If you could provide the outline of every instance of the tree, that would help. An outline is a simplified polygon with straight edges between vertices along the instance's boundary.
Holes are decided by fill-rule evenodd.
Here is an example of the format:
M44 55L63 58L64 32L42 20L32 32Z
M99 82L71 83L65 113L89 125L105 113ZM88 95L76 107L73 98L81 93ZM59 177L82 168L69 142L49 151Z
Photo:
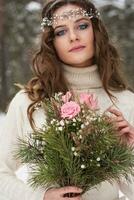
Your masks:
M103 15L104 16L102 16L108 29L110 36L111 37L113 42L116 46L120 52L121 57L123 62L124 68L125 73L128 78L130 86L134 88L134 81L133 77L134 71L133 65L134 61L133 57L134 47L134 36L133 32L134 28L134 22L133 24L134 18L134 8L132 5L134 2L130 0L131 1L127 1L127 3L124 8L120 8L115 6L116 5L106 5L101 8ZM127 5L127 9L126 7Z
M25 0L21 1L13 0L8 0L5 2L0 0L1 13L0 14L1 33L0 38L0 54L1 58L0 67L1 71L0 78L1 85L0 89L1 97L0 106L0 110L5 110L7 104L15 93L16 93L17 89L14 85L14 83L19 82L23 84L27 82L31 75L30 64L31 50L35 43L35 38L38 34L40 29L40 23L39 21L40 17L38 11L27 10L27 5L32 1Z
M7 50L5 34L5 11L4 7L5 9L5 4L4 0L0 0L0 62L1 66L0 71L0 76L1 88L0 86L1 100L0 99L1 108L5 109L4 108L6 107L6 103L8 99L8 94L7 90L8 92L7 77L7 68L8 70L7 63L7 56L6 52Z

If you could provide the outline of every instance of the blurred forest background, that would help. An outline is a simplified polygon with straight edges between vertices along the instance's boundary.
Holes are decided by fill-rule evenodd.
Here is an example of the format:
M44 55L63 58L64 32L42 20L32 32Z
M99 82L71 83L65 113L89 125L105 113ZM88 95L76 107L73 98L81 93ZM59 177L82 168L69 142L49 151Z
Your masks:
M39 40L41 30L40 29L41 16L40 16L42 7L45 1L41 0L34 1L28 0L0 0L0 111L5 111L6 108L9 102L18 89L13 83L19 83L24 84L28 81L32 74L31 71L31 64L32 52L36 49L36 45ZM134 89L134 0L92 0L100 10L103 19L106 25L114 43L119 49L123 62L124 70L127 75L130 84Z

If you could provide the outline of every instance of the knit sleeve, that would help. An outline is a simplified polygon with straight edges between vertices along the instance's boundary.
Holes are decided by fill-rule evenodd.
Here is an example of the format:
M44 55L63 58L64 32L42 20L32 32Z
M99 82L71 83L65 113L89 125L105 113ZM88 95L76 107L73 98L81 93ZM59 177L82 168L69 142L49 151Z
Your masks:
M130 200L134 200L134 177L130 175L129 176L129 181L126 181L123 177L121 180L119 184L120 189L125 196Z
M35 189L35 190L16 177L15 173L17 169L21 166L20 162L14 158L13 153L14 147L17 142L18 137L22 136L23 135L23 131L24 119L22 113L22 105L21 107L20 105L20 101L21 103L24 94L23 94L19 92L13 99L10 104L4 123L2 125L0 133L0 199L11 200L17 200L21 199L26 200L43 200L44 192L45 194L45 189L39 188L41 189ZM25 107L24 103L23 107Z
M125 196L126 194L126 198L127 196L129 200L134 200L134 176L130 175L129 176L129 181L126 181L123 177L121 180L120 185L119 183L120 189L124 194ZM131 108L130 110L129 108L129 115L128 120L130 124L134 127L134 94L132 93L129 99L129 102L128 103Z

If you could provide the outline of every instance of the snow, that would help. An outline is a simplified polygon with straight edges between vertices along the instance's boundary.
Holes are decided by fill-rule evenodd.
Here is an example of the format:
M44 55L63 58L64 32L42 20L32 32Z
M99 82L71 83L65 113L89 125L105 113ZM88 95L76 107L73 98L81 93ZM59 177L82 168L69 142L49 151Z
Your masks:
M37 11L41 9L41 4L33 1L31 1L31 2L27 4L26 9L30 11L36 11L37 9Z
M109 17L113 17L118 15L118 12L115 10L111 10L108 15Z
M101 7L107 5L112 5L116 6L120 8L124 8L125 0L93 0L93 3L95 3L96 7Z

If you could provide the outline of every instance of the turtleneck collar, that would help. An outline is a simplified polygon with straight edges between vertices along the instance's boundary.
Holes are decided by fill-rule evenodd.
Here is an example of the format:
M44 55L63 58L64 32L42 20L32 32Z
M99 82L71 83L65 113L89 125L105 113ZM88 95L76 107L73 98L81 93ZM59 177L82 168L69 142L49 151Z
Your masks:
M99 74L97 65L92 65L88 67L82 68L78 68L70 66L71 65L62 64L64 72L65 77L68 81L70 85L71 88L75 90L79 90L100 88L102 87L102 83L100 79L100 75Z

